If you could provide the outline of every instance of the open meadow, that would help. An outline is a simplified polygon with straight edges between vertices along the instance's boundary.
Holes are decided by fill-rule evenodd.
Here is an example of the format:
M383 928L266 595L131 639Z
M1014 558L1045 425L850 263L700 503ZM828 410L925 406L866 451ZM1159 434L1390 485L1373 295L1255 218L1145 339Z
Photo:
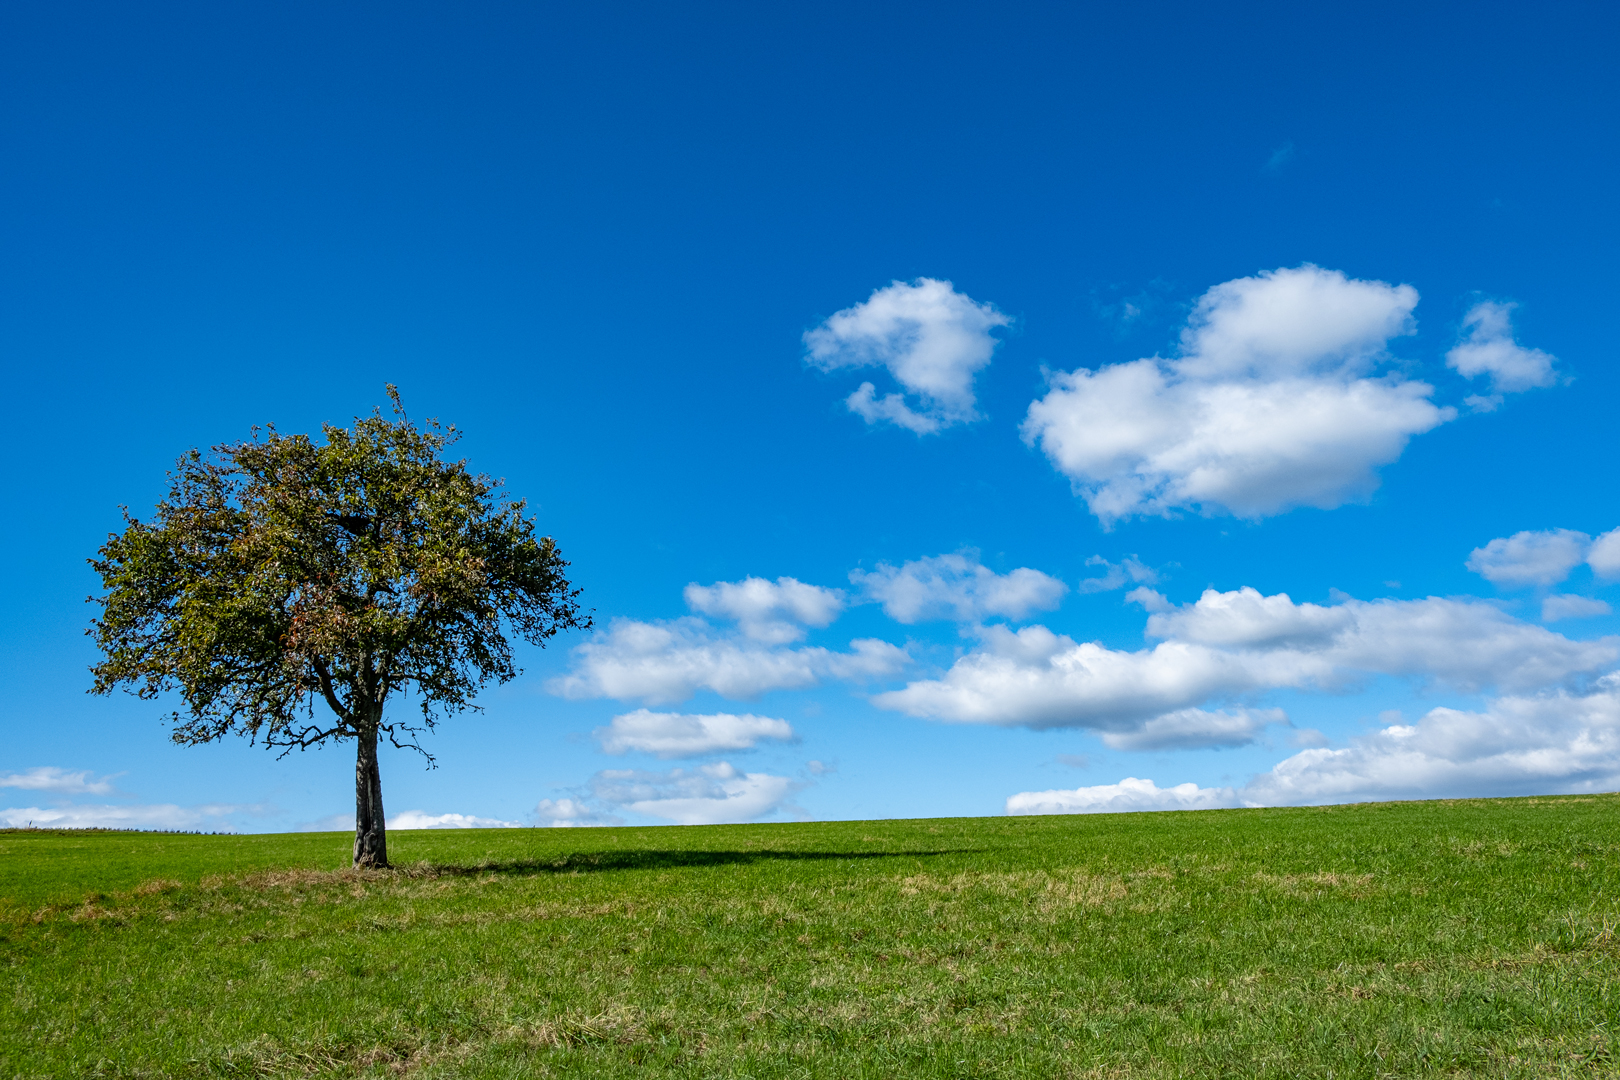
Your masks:
M394 832L392 872L349 871L346 834L220 836L18 830L0 833L4 1008L0 1012L0 1077L456 1076L724 1077L1590 1076L1620 1073L1616 1010L1620 999L1620 796L1600 796L1152 814L611 829Z

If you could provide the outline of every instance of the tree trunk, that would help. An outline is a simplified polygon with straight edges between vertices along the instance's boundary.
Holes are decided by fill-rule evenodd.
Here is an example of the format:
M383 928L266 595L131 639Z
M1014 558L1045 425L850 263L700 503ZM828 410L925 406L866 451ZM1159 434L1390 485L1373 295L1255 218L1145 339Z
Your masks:
M377 749L378 733L376 724L369 724L357 737L356 791L357 805L353 864L357 867L387 868L386 832Z

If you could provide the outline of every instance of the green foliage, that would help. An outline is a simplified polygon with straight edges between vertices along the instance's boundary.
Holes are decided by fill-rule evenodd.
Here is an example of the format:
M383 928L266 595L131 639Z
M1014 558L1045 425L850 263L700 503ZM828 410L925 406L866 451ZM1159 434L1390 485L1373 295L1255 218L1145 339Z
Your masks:
M504 626L538 644L567 627L589 628L552 538L538 537L521 501L507 501L491 480L441 456L458 434L431 421L422 429L408 422L392 386L396 419L361 418L349 429L325 426L325 444L270 428L247 441L217 446L211 457L194 450L178 460L168 494L149 523L128 516L125 531L111 536L92 563L107 589L91 632L106 658L93 669L97 694L122 685L149 699L177 690L185 707L173 712L174 740L189 745L241 733L275 747L307 746L333 737L416 731L468 706L484 682L508 680L516 673ZM422 710L420 725L383 720L383 705L391 692L412 687ZM316 699L330 707L332 720L316 722Z
M345 838L334 835L232 837L0 832L1 1076L828 1077L1615 1076L1620 995L1620 798L1604 796L1229 812L684 828L395 833L399 871L344 870Z

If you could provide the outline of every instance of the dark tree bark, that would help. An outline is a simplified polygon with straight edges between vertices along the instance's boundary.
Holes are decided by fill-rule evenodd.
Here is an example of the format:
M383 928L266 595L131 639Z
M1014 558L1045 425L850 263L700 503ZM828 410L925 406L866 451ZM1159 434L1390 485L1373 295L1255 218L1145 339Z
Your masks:
M386 849L386 827L382 796L378 755L378 728L371 722L357 737L356 788L356 832L353 853L353 865L380 869L389 867Z

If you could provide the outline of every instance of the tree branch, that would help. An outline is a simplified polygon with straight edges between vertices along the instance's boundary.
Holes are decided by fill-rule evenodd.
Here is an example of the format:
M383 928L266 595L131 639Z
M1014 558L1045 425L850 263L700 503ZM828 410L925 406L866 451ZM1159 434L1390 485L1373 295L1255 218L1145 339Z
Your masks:
M347 725L351 727L355 726L353 717L340 703L336 695L330 675L322 658L318 657L312 657L311 662L321 682L322 694L330 708Z

